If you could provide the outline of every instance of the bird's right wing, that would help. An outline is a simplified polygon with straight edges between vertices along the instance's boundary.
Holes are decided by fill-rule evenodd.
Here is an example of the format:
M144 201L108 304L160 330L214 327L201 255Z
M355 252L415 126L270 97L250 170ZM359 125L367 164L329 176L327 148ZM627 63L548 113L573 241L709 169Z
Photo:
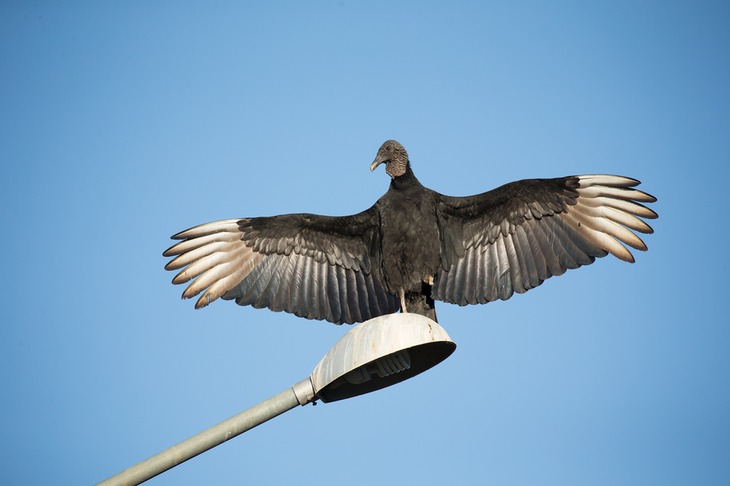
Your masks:
M190 282L182 295L184 299L203 293L195 304L198 309L219 298L235 300L238 304L289 312L301 317L326 320L337 324L360 322L380 315L394 312L399 308L397 298L386 292L381 275L379 242L379 216L375 207L353 216L334 217L309 214L293 214L269 217L233 219L214 222L194 227L174 235L173 239L182 240L164 252L163 256L174 257L164 268L179 271L173 280L174 285Z
M563 274L566 270L589 264L608 253L630 263L635 260L626 245L639 250L646 250L645 243L633 232L652 233L653 229L640 218L653 219L657 214L640 203L655 202L654 197L634 188L640 181L625 177L610 175L584 175L552 179L533 179L514 182L482 194L468 197L441 196L438 212L441 234L441 268L436 277L433 290L433 299L463 305L510 299L514 292L522 293L539 285L549 277Z

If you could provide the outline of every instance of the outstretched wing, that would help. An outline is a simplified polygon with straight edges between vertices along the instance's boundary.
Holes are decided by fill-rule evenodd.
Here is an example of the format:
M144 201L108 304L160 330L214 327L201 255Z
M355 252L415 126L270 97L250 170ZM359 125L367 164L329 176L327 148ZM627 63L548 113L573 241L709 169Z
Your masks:
M176 234L172 238L180 241L162 254L167 257L176 257L165 266L166 270L180 270L173 280L174 284L189 283L182 296L189 299L203 292L195 304L200 308L219 298L235 300L238 304L287 312L310 319L323 319L337 324L360 322L380 315L394 312L399 308L397 298L387 292L381 278L379 240L379 216L374 208L352 216L334 217L306 214L293 214L270 217L231 219L200 225Z
M484 303L498 299L507 300L514 292L522 293L539 285L549 277L563 274L566 270L589 264L608 253L630 263L635 260L625 245L640 250L647 250L646 244L633 232L649 234L654 230L640 218L653 219L658 214L641 204L657 201L654 197L634 188L640 181L625 177L610 175L584 175L553 179L537 179L518 181L479 195L467 197L441 196L438 212L441 235L441 268L434 282L433 299L462 305Z

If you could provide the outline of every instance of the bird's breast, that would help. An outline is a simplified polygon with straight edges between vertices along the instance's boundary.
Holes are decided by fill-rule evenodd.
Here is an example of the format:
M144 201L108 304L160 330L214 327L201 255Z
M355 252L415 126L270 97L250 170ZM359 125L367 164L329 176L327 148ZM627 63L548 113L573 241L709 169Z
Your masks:
M382 261L385 280L389 290L394 293L402 289L420 291L422 282L437 271L439 264L439 232L437 224L435 201L426 194L419 197L392 197L381 208Z

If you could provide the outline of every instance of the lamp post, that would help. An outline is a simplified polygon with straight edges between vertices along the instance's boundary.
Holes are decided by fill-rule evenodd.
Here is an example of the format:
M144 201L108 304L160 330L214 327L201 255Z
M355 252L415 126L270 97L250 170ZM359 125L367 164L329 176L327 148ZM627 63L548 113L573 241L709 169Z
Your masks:
M401 382L431 368L451 355L456 347L442 327L428 318L415 314L391 314L372 319L354 327L336 343L317 365L309 377L297 383L290 388L125 470L98 484L106 486L139 484L177 465L293 408L320 400L325 403L357 396Z

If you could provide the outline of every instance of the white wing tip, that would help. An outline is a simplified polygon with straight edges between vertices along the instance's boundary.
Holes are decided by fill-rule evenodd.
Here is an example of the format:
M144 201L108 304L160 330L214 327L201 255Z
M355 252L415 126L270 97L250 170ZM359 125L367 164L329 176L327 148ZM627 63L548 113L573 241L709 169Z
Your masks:
M238 223L242 218L237 218L235 219L230 219L217 221L203 224L192 227L178 233L172 236L171 239L178 240L182 240L189 239L220 232L230 232L238 230Z
M253 250L247 247L241 238L241 233L238 223L241 218L216 221L196 226L175 234L172 239L180 240L162 254L166 257L175 257L165 266L165 270L180 270L172 281L173 285L189 283L182 294L182 299L190 299L203 292L195 304L196 309L204 307L216 300L248 274L261 256L254 256Z

